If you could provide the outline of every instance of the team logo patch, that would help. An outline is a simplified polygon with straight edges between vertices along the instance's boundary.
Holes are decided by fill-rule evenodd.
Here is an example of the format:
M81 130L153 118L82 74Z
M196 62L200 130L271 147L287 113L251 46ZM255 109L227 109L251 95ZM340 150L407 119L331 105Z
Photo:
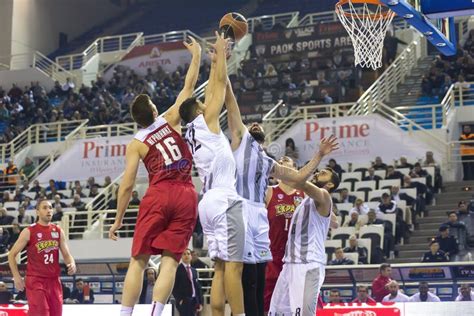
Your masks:
M37 238L41 239L42 237L42 233L37 233Z
M52 239L53 238L59 238L59 232L56 232L55 231L51 232Z
M297 207L302 201L304 199L300 196L294 196L294 203Z
M278 199L283 199L284 195L283 194L279 194L277 195Z

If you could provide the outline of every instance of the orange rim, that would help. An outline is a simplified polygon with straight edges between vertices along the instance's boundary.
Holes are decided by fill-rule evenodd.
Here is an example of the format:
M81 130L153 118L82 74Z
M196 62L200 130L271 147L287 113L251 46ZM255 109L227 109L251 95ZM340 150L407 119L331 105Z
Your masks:
M344 11L343 6L349 3L349 2L359 4L363 4L365 3L373 5L380 5L384 7L388 7L385 4L378 0L339 0L336 5L336 11L340 11L343 14L348 17L352 17L356 15L349 12ZM377 14L357 14L358 17L364 19L370 18L371 19L386 19L390 18L391 14L391 10L389 8L387 11Z

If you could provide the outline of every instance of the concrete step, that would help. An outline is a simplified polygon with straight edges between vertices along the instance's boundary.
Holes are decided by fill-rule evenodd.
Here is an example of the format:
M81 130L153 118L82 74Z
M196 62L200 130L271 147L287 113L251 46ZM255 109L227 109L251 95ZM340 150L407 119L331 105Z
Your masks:
M422 222L424 223L420 223L419 230L431 230L435 232L437 232L439 228L442 223L447 221L446 217L445 220L440 222L432 223L428 223Z
M428 248L428 244L426 243L420 243L418 244L409 244L401 245L397 246L399 252L404 251L414 250L426 252Z
M454 182L444 183L444 191L449 192L462 191L463 188L467 186L471 186L472 188L471 192L474 194L474 181L456 181L458 182Z
M417 263L421 262L421 257L414 257L410 258L397 258L389 260L387 261L390 263Z
M421 218L418 219L418 223L421 225L422 224L439 224L444 222L447 221L447 217L444 213L443 216L438 216L437 212L433 214L429 214L429 216Z
M413 244L425 244L425 245L429 244L430 240L432 236L416 236L412 235L410 239L410 245Z
M398 258L419 258L420 262L422 255L428 250L403 250L405 251L400 251L398 254Z
M410 243L415 243L415 242L411 240L416 237L424 237L428 239L436 236L438 232L437 230L430 230L432 229L425 230L421 230L421 229L413 232L412 235L410 239Z

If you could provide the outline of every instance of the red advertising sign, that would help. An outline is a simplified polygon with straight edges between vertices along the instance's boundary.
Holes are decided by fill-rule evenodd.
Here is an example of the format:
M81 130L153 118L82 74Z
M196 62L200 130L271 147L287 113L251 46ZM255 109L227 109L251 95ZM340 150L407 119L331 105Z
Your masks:
M373 307L343 307L345 308L329 307L329 306L317 311L317 316L403 316L399 308L395 307L383 307L379 308Z
M28 310L26 305L0 305L0 316L24 316L28 315Z

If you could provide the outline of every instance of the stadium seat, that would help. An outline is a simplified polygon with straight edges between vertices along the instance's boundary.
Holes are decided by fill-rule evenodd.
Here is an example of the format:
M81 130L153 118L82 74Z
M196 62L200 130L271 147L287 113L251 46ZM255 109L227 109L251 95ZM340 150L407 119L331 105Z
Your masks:
M364 196L363 200L366 201L368 198L368 193L376 189L376 181L372 181L374 180L370 181L366 181L356 182L355 185L354 189L355 191L364 192Z
M352 189L352 184L349 182L341 182L337 190L335 191L337 192L341 191L343 189L347 189L349 191L353 190Z
M409 196L415 199L417 198L416 189L414 188L409 188L407 189L400 189L400 193L405 193Z
M360 238L358 239L357 239L359 248L360 247L364 247L367 249L368 253L368 258L367 258L369 265L371 262L371 254L372 240L368 238Z
M386 175L386 171L384 170L375 170L374 173L374 175L381 177L383 179L385 179Z
M379 201L374 201L370 202L366 202L366 203L370 210L371 209L376 210L380 203Z
M345 258L352 260L355 264L359 264L358 263L359 254L357 253L344 253L344 257L347 257ZM332 256L332 260L336 259L335 258L335 254L333 252Z
M351 203L336 203L335 205L339 212L340 211L347 211L347 212L351 210L353 208L353 204Z
M357 192L351 192L350 195L352 195L359 199L363 199L361 200L366 201L366 196L365 192L361 191Z
M403 174L404 175L408 176L410 172L410 169L408 168L398 168L394 170L397 171Z
M356 234L356 230L355 227L339 227L341 228L333 229L331 232L331 239L341 240L344 247L346 244L346 242L350 237L351 236Z
M401 180L399 179L390 179L386 180L383 180L379 181L379 184L378 189L389 189L393 186L401 186Z
M384 229L383 225L367 225L360 228L359 235L360 238L367 238L371 240L372 242L372 251L378 247L379 248L383 248L384 236Z
M9 202L5 202L3 206L8 210L6 211L14 211L18 210L20 203L21 202L15 201L11 201ZM11 213L8 215L12 215Z
M427 178L423 177L418 177L420 178L411 178L412 183L413 182L417 182L421 183L425 185L427 185Z
M368 195L368 201L371 202L375 201L380 202L382 194L385 193L390 193L389 190L385 189L381 190L378 190L370 191Z
M332 258L332 256L334 253L336 248L342 247L342 241L340 240L325 240L324 244L325 248L325 253L326 251L327 258Z
M377 213L377 218L382 219L380 220L388 221L392 223L392 235L395 236L396 226L396 214L389 214L379 213L378 215Z
M345 172L347 173L342 173L341 180L341 182L348 182L352 184L350 191L356 190L354 188L354 183L361 181L362 177L362 173L360 172Z

